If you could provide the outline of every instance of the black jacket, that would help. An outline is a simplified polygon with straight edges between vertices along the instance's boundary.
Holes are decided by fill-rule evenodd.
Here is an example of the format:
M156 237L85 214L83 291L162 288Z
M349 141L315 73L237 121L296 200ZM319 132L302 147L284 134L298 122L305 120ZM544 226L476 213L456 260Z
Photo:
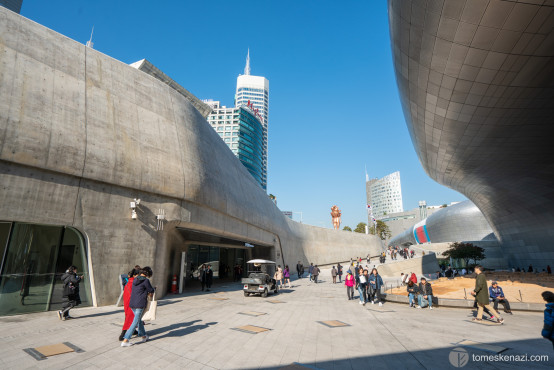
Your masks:
M81 280L81 279L76 273L72 273L66 272L62 275L61 280L63 281L64 285L68 284L72 284L74 287L74 293L65 297L69 298L71 300L76 300L80 301L79 288L79 284Z
M431 284L428 282L424 285L424 287L422 283L419 284L419 294L426 295L433 295L432 288Z
M207 284L211 284L213 279L213 270L211 268L206 270L206 280L205 280Z
M146 308L147 304L147 299L148 293L153 293L154 289L151 285L149 279L144 276L139 276L134 279L132 289L129 305L130 308Z
M419 289L418 285L413 284L415 285L411 286L413 287L407 286L407 292L410 293L415 294L415 295L419 294Z

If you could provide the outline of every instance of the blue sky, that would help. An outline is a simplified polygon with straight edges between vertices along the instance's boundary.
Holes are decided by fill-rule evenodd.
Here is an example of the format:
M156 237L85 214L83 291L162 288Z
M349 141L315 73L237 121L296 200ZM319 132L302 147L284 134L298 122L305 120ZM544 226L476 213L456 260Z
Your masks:
M386 1L326 1L322 0L240 1L223 0L203 1L88 1L82 0L62 1L24 0L21 14L74 40L86 43L94 24L93 48L128 64L146 58L200 99L211 98L232 107L237 75L243 72L247 49L250 48L252 74L265 76L270 83L268 193L276 194L279 208L302 213L304 223L331 228L330 207L336 203L343 211L343 224L354 228L359 221L367 222L364 165L371 177L381 177L400 170L404 210L416 208L419 200L426 200L429 206L467 199L466 197L431 180L425 173L412 145L401 108L392 65ZM300 221L300 213L293 216Z

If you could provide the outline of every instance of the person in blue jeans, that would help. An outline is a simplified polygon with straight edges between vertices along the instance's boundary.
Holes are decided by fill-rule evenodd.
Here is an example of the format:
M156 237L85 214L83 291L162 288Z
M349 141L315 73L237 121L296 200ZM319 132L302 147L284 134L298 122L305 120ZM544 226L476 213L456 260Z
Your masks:
M422 277L418 288L419 292L418 293L418 300L419 306L416 308L422 308L424 307L423 302L426 301L428 302L429 309L433 309L432 304L432 300L433 296L432 287L430 283L426 281L426 278Z
M155 290L150 283L149 279L153 273L151 267L145 267L140 271L140 275L135 278L133 282L131 297L129 304L129 306L132 310L134 314L134 319L131 325L127 331L121 344L122 347L128 347L134 344L129 341L138 325L138 336L142 337L140 342L142 343L146 342L149 338L145 330L141 319L143 312L147 305L148 295L152 294Z
M511 314L512 314L511 310L510 305L504 294L502 289L495 280L494 282L493 280L491 287L489 287L489 296L493 303L493 306L494 310L498 310L498 304L501 303L504 307L504 312Z
M366 293L367 283L367 270L364 270L364 273L360 273L358 279L358 288L360 303L361 304L365 305L366 303L365 297Z
M409 298L409 307L414 307L414 298L418 295L419 289L417 285L413 283L414 282L410 280L408 283L407 288L407 290Z

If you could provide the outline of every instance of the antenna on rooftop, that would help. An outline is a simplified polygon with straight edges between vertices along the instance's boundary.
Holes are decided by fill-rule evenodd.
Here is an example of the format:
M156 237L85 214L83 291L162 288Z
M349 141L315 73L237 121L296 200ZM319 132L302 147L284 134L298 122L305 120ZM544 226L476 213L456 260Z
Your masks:
M250 75L250 65L249 48L248 50L246 62L246 65L244 71L244 75Z
M93 48L93 44L94 45L92 41L93 34L94 30L94 26L93 25L89 41L86 42L86 46L90 48Z

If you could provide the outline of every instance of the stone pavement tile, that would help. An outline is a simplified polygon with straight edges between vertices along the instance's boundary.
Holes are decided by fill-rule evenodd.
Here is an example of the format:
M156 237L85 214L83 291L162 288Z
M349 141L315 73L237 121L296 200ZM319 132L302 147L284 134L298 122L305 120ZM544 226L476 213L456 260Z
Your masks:
M432 311L411 309L404 305L387 303L381 308L375 305L360 306L356 301L347 301L343 284L324 283L316 285L305 279L294 283L294 290L275 296L288 303L272 305L259 297L244 297L240 289L226 291L225 295L230 300L220 302L207 300L208 295L183 295L159 301L159 318L146 328L152 340L146 343L128 348L121 348L117 339L123 319L123 310L110 307L74 309L75 314L79 319L60 322L52 312L0 318L0 368L82 368L95 366L104 369L118 364L137 363L153 369L190 368L194 369L209 368L235 369L240 368L278 368L296 362L328 369L359 368L394 368L442 368L448 365L448 354L454 343L464 339L505 345L510 353L551 353L551 344L541 339L542 313L520 313L506 317L506 325L498 327L482 327L466 322L470 310L441 308ZM70 353L39 362L23 352L24 348L68 341L84 349L84 354ZM250 324L274 329L269 332L253 335L230 330L233 326ZM327 328L315 322L321 320L341 320L353 326L343 328ZM244 310L267 312L263 317L251 317L236 314ZM474 367L483 368L504 367L497 364L479 364ZM394 307L394 313L380 312ZM321 298L334 295L335 299Z

